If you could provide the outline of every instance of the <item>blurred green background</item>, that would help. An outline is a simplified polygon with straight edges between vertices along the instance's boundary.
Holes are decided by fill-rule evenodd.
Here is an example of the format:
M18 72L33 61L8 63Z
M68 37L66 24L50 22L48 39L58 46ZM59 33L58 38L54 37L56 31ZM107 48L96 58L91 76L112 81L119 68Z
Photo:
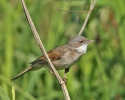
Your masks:
M97 42L88 46L88 50L86 54L82 56L76 64L72 66L68 74L68 82L67 87L72 100L125 100L125 0L98 0L94 9L92 12L86 27L82 35ZM38 46L34 38L25 16L20 0L0 0L0 85L11 100L12 96L11 89L14 85L16 94L16 100L64 100L64 96L61 89L60 85L55 77L48 73L48 70L44 69L28 73L18 79L14 81L10 81L10 79L21 71L30 65L28 63L34 60L42 55L41 51ZM90 5L90 0L40 0L25 0L28 9L33 21L47 51L48 51L58 46L65 44L69 39L78 34L80 30L85 18ZM60 74L63 78L64 71L59 71Z

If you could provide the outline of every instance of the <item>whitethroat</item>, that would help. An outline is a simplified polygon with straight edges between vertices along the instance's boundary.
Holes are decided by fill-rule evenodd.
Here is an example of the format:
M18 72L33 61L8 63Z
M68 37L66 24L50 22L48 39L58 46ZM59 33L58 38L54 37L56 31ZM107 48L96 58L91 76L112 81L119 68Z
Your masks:
M95 41L93 40L89 40L86 38L82 36L76 36L70 40L69 41L68 43L62 46L56 48L52 50L47 53L50 59L54 66L57 70L62 70L64 69L65 71L64 78L62 79L66 80L66 75L68 71L69 73L69 70L74 63L78 60L80 56L86 53L88 44L92 43L93 42ZM17 79L17 78L26 73L33 70L39 69L43 67L43 65L47 68L49 68L50 73L53 74L54 74L51 68L50 68L46 59L44 56L42 56L40 57L34 61L30 63L31 65L16 76L13 78L11 79L13 80Z

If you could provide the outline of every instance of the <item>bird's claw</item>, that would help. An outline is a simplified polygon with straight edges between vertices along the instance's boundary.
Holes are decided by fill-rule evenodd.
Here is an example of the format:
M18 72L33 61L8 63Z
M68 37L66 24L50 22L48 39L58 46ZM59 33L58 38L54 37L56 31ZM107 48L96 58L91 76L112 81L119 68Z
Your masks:
M68 80L68 79L64 77L63 79L62 77L62 79L67 86Z

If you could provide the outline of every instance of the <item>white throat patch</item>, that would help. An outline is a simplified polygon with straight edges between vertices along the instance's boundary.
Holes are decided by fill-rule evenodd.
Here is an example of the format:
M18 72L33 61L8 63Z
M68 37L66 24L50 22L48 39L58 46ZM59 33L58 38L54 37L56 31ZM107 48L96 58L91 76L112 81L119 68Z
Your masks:
M77 48L76 47L77 52L80 52L85 54L87 49L88 44L83 44L83 45Z

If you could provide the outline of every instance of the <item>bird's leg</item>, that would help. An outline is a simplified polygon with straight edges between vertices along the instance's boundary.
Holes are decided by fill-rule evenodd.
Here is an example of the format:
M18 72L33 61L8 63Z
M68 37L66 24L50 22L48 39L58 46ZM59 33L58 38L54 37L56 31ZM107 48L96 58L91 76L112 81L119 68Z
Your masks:
M53 72L50 68L49 73L55 76L54 72Z
M69 73L69 68L67 68L66 70L65 68L64 78L62 78L63 82L64 80L67 85L68 79L66 78L68 71Z
M66 78L68 71L69 73L69 68L67 68L66 70L65 68L64 78Z
M65 69L64 77L62 79L65 83L66 85L68 81L68 79L66 78L68 71L69 73L69 68ZM55 76L54 72L53 72L50 68L49 73Z

